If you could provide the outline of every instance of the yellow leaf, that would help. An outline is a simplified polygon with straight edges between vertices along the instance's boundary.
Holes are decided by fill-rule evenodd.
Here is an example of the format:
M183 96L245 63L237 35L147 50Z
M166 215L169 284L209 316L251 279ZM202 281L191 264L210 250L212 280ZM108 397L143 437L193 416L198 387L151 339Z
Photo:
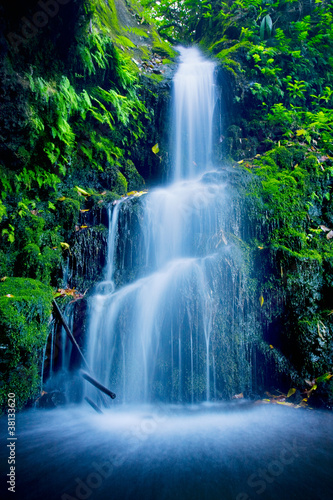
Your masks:
M307 132L303 129L298 129L300 130L296 130L296 136L298 137L303 135Z
M272 349L274 349L274 346L270 344L269 347Z
M259 299L259 301L262 308L264 301L264 300L263 296L261 295Z
M58 197L57 201L63 201L67 198L65 196L63 196L59 198Z
M80 209L81 214L82 213L90 211L90 209Z
M131 196L136 194L134 193L137 193L137 191L132 191L128 193L127 192L127 196Z
M88 228L88 226L86 225L81 225L80 227L81 229Z
M88 192L81 188L77 186L74 187L77 189L78 193L79 193L85 196L90 196L90 194Z
M159 146L157 142L152 148L153 153L156 154L159 152Z
M133 195L136 197L139 197L145 194L147 194L147 191L139 191L141 192L137 192Z
M70 245L69 244L64 242L60 242L61 247L67 250L71 249L70 248Z
M11 294L7 294L6 297L13 297L15 296Z
M241 164L244 162L244 161L245 160L241 160L236 163Z
M262 250L265 248L262 246L258 246L259 249Z
M296 390L295 388L291 388L291 390L290 388L287 395L287 399L288 398L293 395L296 391Z
M2 277L0 281L3 282L7 279L7 276L3 276L5 277Z

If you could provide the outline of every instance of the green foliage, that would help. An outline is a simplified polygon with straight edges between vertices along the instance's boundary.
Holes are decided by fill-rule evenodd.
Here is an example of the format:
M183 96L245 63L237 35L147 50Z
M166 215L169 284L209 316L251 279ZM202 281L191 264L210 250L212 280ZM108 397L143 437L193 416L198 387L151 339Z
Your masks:
M29 399L37 396L40 385L40 376L38 365L40 355L48 334L48 323L50 318L53 293L51 288L37 281L21 278L8 278L0 283L0 340L2 348L0 392L0 406L4 409L9 391L15 393L17 401L17 407L21 408Z

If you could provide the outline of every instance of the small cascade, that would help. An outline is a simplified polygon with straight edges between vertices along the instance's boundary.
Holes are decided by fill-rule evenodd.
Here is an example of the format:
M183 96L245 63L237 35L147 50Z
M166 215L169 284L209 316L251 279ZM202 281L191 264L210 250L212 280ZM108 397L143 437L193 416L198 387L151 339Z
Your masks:
M118 220L120 208L123 200L119 200L113 203L114 208L112 209L111 204L108 208L109 231L108 238L108 249L107 262L105 274L105 280L111 283L114 290L113 276L114 272L114 262L115 250L117 241L118 229Z
M204 59L197 49L181 49L181 62L174 80L174 130L173 134L174 182L166 187L156 188L139 200L129 199L118 202L109 212L108 257L104 282L97 285L90 304L89 330L86 347L88 363L97 379L117 393L117 400L137 403L157 401L172 402L196 402L222 398L251 388L251 334L256 331L255 315L249 314L245 318L245 310L251 310L252 300L247 290L249 280L241 253L235 242L241 239L243 230L239 214L237 193L228 185L226 172L214 170L210 164L212 144L212 121L214 102L214 64ZM116 273L118 286L113 280Z

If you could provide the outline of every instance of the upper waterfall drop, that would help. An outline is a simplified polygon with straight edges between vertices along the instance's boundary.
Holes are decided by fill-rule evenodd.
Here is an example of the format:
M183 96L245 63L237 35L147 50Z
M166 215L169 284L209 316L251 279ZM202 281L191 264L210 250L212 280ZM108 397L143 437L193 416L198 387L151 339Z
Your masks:
M212 143L212 123L215 100L215 92L214 75L215 65L212 61L205 59L197 48L189 48L177 47L180 54L180 64L174 78L173 92L172 131L172 140L171 151L174 168L173 173L173 180L177 181L181 179L192 178L205 170L211 161Z

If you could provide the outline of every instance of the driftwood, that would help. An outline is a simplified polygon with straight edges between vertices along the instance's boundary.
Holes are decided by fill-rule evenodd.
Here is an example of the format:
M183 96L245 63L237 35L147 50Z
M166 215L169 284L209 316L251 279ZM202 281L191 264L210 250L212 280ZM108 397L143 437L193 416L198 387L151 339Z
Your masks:
M115 399L116 398L116 394L111 391L97 381L87 373L86 372L82 372L82 377L93 385L98 389L108 395L111 399Z
M90 371L88 364L80 348L73 335L64 318L58 305L54 299L53 301L54 309L58 316L70 340L77 350L86 368L86 369ZM83 378L89 382L102 392L106 394L112 399L116 398L116 394L111 391L97 381L86 372L82 372L81 374ZM102 413L98 406L93 403L90 399L86 397L85 400L98 412ZM106 403L102 394L99 394L101 401L106 408L108 407L107 403Z
M85 398L85 399L88 403L97 413L102 414L103 414L103 412L90 398L86 397Z

